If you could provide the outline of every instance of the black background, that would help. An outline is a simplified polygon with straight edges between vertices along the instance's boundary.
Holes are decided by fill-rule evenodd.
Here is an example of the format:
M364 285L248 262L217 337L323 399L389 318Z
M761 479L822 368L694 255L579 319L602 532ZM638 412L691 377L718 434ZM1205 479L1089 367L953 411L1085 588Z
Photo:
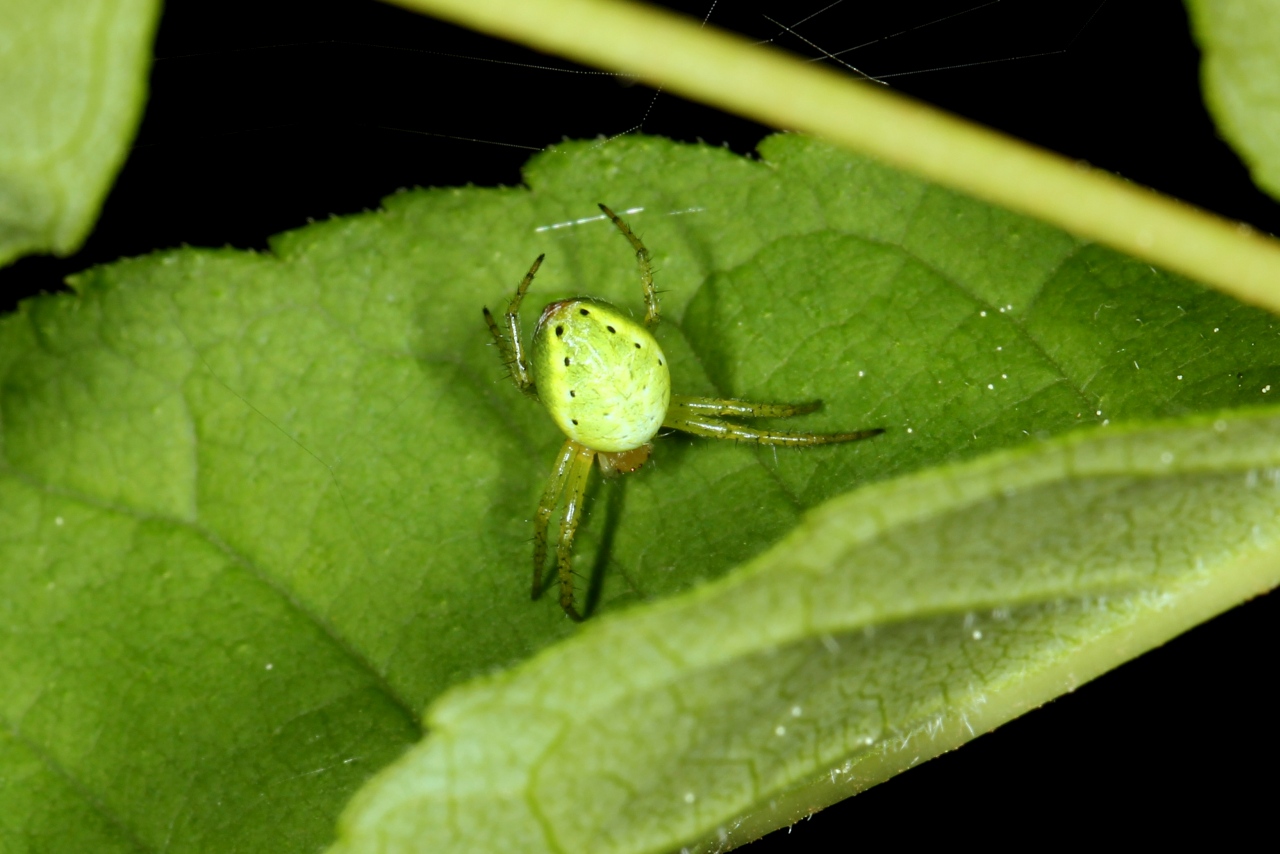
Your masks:
M570 64L367 0L172 0L162 19L144 124L93 234L80 252L67 259L27 258L0 272L0 311L27 295L58 289L63 276L90 265L181 244L264 248L268 236L318 218L370 208L401 186L519 184L521 164L537 149L565 138L612 136L637 128L683 140L701 139L749 154L767 129L617 78L527 67L576 68ZM1138 836L1148 842L1197 831L1265 830L1275 787L1268 780L1277 758L1266 686L1271 682L1277 603L1272 596L1251 602L993 733L750 846L751 852L820 850L908 841L1033 843ZM1177 0L1004 0L899 36L881 38L978 5L979 1L866 3L850 0L797 29L830 52L881 39L844 59L932 103L1273 233L1280 230L1280 206L1253 188L1239 159L1217 138L1198 94L1198 55ZM817 51L763 19L764 14L790 25L827 3L718 1L710 22L813 57ZM712 1L668 3L702 19Z

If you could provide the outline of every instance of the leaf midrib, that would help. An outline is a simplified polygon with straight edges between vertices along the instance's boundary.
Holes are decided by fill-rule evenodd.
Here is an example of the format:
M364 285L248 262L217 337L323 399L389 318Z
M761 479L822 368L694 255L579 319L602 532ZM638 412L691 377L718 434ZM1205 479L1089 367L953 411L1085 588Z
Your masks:
M29 738L14 721L6 717L3 722L10 736L37 757L43 766L66 783L72 792L96 814L119 833L120 837L138 851L148 852L160 850L146 844L134 834L127 824L110 808L95 797L90 789L77 777L70 773L69 769L52 756L38 743Z

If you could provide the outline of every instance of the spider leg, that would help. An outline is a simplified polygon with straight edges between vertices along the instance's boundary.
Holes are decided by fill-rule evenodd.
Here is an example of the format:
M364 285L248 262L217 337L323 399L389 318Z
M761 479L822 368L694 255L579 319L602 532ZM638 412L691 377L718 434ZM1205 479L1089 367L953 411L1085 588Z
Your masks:
M851 432L821 434L780 431L748 427L728 422L712 416L685 416L677 412L669 411L663 426L700 436L711 438L753 442L760 445L807 446L856 441L872 437L885 432L881 427Z
M678 417L689 418L697 418L701 416L733 416L745 418L774 417L788 417L814 412L822 406L820 400L796 404L774 403L759 403L732 399L710 398L671 394L669 413L673 411Z
M575 607L573 594L574 586L571 559L573 542L580 519L586 488L596 452L579 443L570 440L565 446L573 445L573 454L565 484L566 504L561 524L559 541L557 547L557 562L561 607L570 618L580 622L583 618Z
M498 347L503 363L508 367L512 380L521 391L535 396L534 384L531 377L531 371L524 354L519 317L519 307L546 255L539 255L519 285L504 315L505 332L498 324L489 309L485 306L483 313L488 327Z
M542 579L547 551L547 529L552 515L562 496L566 483L569 479L573 464L582 446L573 440L567 440L559 452L549 480L540 499L534 522L534 561L531 598L536 600L540 595L542 588Z
M634 249L640 270L646 308L644 323L646 327L656 326L660 319L660 313L657 292L653 283L653 275L650 252L628 225L609 208L603 204L597 205L628 240Z

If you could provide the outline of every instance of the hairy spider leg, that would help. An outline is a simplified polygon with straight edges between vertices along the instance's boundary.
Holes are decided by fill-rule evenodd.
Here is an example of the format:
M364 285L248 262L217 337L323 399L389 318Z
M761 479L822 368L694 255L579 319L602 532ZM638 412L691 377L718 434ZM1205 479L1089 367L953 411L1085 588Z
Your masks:
M583 446L569 438L556 456L556 461L539 502L534 521L534 561L531 598L536 600L541 595L543 573L548 548L547 531L550 520L564 492L565 484L569 480L572 467Z
M670 399L669 409L680 409L680 417L714 416L732 416L748 418L766 417L775 418L792 416L811 413L821 408L821 401L816 401L794 404L778 403L761 403L731 399L707 398L673 394Z
M646 327L656 326L661 319L657 294L653 281L653 275L650 252L629 226L608 207L601 203L597 205L628 240L634 249L640 270L646 308L644 323Z
M745 401L673 395L663 426L704 437L752 442L763 445L786 446L808 446L856 441L883 434L883 427L850 432L820 434L782 431L748 427L722 420L718 415L735 415L741 417L783 417L811 412L818 408L819 403L790 404L759 404Z
M561 607L568 616L579 623L583 618L575 607L573 573L571 560L573 543L580 520L586 488L596 452L570 439L575 448L565 485L566 498L557 548L557 564Z
M519 317L519 308L546 254L540 254L535 261L519 285L509 304L504 316L505 334L487 307L483 307L483 314L489 329L498 347L503 361L509 369L512 380L522 392L536 396L530 369L524 354Z

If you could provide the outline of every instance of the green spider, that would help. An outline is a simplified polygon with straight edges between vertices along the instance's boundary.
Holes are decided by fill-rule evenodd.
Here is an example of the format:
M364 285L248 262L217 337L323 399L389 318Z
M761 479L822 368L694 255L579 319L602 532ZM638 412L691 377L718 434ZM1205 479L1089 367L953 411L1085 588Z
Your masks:
M523 346L518 309L546 255L539 255L521 282L504 315L505 333L486 306L482 312L515 386L544 405L567 438L558 455L535 515L532 596L536 600L542 591L548 524L567 492L556 550L561 607L575 622L584 619L575 606L571 553L593 460L597 460L605 477L634 472L649 459L653 438L663 427L711 438L749 441L764 445L805 446L862 440L885 432L879 428L832 434L799 433L750 428L722 420L722 416L745 418L794 416L815 411L821 403L775 404L671 394L669 369L663 352L649 330L660 321L649 251L626 223L602 203L600 208L635 249L647 309L642 326L608 302L583 296L554 302L543 308L535 327L529 359Z

